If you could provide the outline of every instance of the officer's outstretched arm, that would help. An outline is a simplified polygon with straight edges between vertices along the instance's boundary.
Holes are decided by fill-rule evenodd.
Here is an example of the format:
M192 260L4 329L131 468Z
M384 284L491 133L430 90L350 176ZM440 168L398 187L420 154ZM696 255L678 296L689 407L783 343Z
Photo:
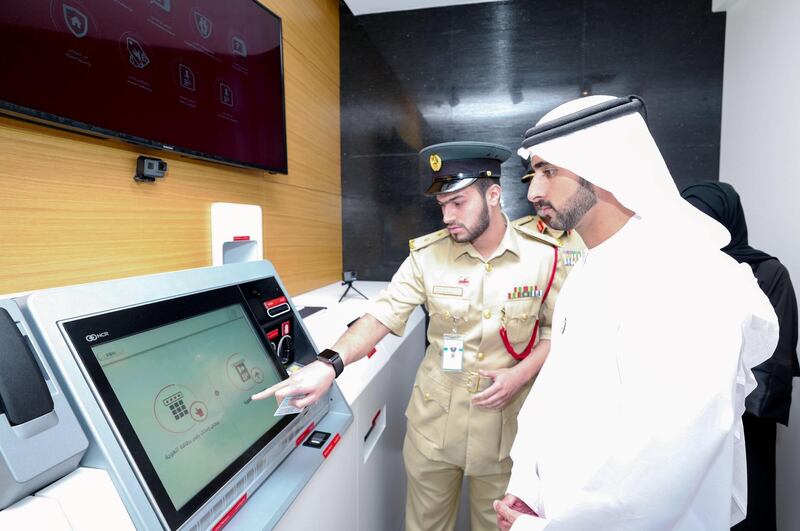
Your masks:
M291 401L294 406L302 408L314 403L328 391L335 377L334 368L329 364L316 361L304 367L289 378L251 397L255 400L259 400L275 396L279 404L287 396L302 397ZM339 354L345 366L362 358L384 337L391 331L371 315L366 314L347 330L339 339L332 348Z

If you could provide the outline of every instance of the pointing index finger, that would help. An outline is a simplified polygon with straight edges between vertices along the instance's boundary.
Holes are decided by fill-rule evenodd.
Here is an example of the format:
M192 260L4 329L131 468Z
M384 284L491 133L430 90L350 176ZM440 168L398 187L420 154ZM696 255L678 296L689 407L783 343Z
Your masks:
M260 400L274 396L276 392L289 386L291 382L288 380L284 380L258 393L254 394L251 398L254 400Z

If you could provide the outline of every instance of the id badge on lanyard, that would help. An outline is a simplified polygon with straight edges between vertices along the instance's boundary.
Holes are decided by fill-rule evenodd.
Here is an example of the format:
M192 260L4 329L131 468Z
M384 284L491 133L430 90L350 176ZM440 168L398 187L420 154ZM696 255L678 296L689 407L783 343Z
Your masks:
M456 319L454 316L452 333L444 333L442 339L442 371L462 371L464 351L464 335L457 333L456 326Z

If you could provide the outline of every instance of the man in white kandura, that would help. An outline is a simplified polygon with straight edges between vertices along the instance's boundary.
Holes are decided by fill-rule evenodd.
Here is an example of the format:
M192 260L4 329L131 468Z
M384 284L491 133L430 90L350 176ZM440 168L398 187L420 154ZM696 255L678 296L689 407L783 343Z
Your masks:
M617 98L593 96L568 102L552 111L527 133L520 154L530 158L535 173L528 194L539 215L555 230L576 229L589 248L564 284L554 312L550 355L518 417L519 431L510 455L514 462L507 496L494 503L499 529L571 531L725 530L743 518L746 505L746 472L741 418L745 396L756 386L750 368L771 356L778 338L776 315L750 271L718 250L730 240L726 229L682 200L642 116L645 104L637 97Z

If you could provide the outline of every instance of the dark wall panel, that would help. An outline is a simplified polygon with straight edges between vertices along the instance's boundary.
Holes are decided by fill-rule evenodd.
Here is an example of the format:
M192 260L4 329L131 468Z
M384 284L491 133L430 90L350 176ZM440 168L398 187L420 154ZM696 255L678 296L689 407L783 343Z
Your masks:
M340 8L343 231L343 269L356 269L362 279L387 280L408 254L407 240L441 228L440 213L434 201L421 195L428 183L420 178L418 152L425 145L454 140L473 140L502 143L515 150L520 144L523 132L552 107L583 94L641 95L648 105L650 127L679 186L718 176L725 14L710 12L710 2L691 0L513 0L507 1L354 17L343 3ZM502 166L505 210L512 219L533 212L525 199L526 187L518 180L523 171L516 156Z

